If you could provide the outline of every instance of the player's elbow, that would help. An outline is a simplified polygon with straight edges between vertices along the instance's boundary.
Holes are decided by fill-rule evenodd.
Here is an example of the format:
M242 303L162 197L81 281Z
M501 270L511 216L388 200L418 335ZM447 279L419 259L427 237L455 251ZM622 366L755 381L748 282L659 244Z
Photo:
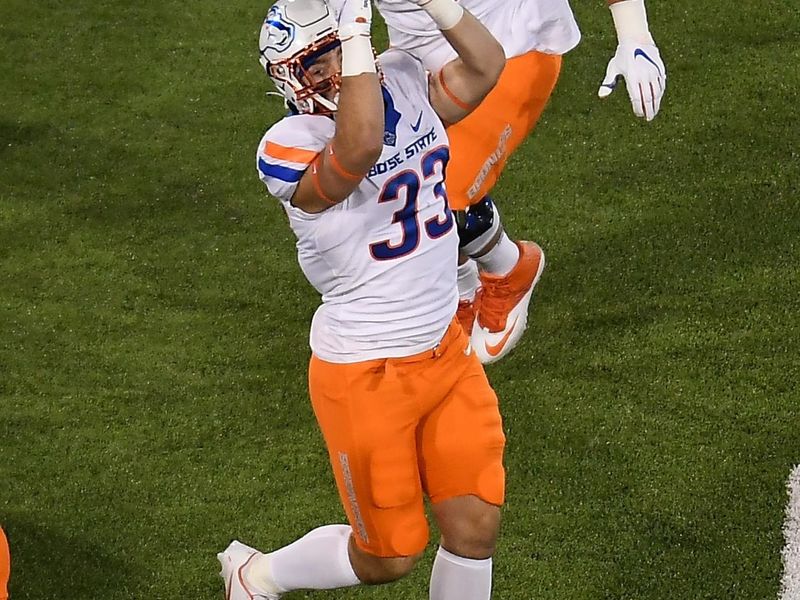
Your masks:
M504 51L500 43L495 40L486 54L485 63L486 78L491 82L490 86L493 87L498 81L506 63L506 59Z
M364 129L351 146L351 154L353 161L361 166L365 171L377 162L381 155L383 150L383 123L373 125L365 126Z
M378 161L383 151L383 132L384 134L383 123L380 127L376 127L364 141L362 149L363 159L366 164L370 167L376 162Z
M353 172L361 173L369 170L378 160L383 150L383 120L376 122L364 121L356 127L348 128L347 132L339 131L334 139L334 144L338 158L343 164Z
M471 76L473 83L473 89L482 98L492 90L497 83L505 66L506 59L502 46L492 37L492 43L488 44L481 56L481 60L471 67Z

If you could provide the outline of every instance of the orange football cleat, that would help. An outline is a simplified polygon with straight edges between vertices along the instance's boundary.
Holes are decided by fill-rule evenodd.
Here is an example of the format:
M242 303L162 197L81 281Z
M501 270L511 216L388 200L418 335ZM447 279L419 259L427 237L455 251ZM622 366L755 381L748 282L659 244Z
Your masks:
M520 252L520 257L511 272L504 276L497 276L485 273L480 274L482 287L480 305L471 337L472 344L481 362L487 364L497 361L508 353L518 342L527 325L527 311L534 288L538 282L545 265L544 252L535 242L520 241L516 242Z

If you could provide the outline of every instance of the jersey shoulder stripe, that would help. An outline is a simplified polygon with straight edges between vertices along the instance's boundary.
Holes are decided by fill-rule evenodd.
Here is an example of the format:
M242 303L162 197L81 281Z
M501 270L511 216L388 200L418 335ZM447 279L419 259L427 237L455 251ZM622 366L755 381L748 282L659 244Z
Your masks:
M267 159L273 159L307 165L311 163L318 155L319 151L302 148L291 147L279 144L269 140L265 140L262 151Z
M287 182L298 182L306 168L319 155L319 151L287 146L265 139L258 157L258 168L263 175L275 177Z
M335 132L335 124L331 119L317 115L293 115L284 118L277 122L266 132L258 146L256 165L260 177L272 195L285 202L289 201L308 167L324 148Z
M306 168L299 169L267 163L263 158L259 157L258 160L258 166L260 173L267 177L272 177L288 183L296 183L301 179L306 169Z

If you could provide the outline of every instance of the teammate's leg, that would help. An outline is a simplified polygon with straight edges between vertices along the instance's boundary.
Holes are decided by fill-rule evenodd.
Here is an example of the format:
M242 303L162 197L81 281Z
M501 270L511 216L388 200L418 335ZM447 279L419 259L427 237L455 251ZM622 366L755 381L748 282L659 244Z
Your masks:
M560 69L561 57L533 52L510 60L497 86L474 112L462 121L448 128L451 148L451 157L447 174L448 197L453 208L466 211L459 220L462 240L470 235L469 224L482 235L469 243L463 254L475 260L481 271L480 285L482 289L475 302L470 303L471 288L476 285L474 271L463 258L459 275L459 288L461 299L459 319L474 335L473 344L482 362L493 362L507 353L520 337L525 325L530 294L544 263L540 247L525 242L514 242L503 230L498 209L487 195L498 179L508 158L535 126L556 83ZM485 223L486 204L492 205L492 227L480 232ZM470 328L470 309L477 313L477 322L474 328ZM469 216L473 210L480 214L476 219Z
M485 197L464 211L456 211L460 250L458 274L459 302L458 319L467 334L472 336L476 316L480 309L482 294L478 293L481 287L478 265L485 272L505 275L512 271L519 261L519 250L516 244L509 239L502 227L497 209L489 196Z
M471 335L476 317L479 304L479 288L480 284L478 268L476 262L460 252L457 274L457 281L459 296L459 302L457 310L457 318L463 329L467 335Z
M483 254L485 248L494 248L504 233L495 208L490 199L487 197L464 210L455 211L460 248L458 274L459 304L458 309L458 319L467 335L471 335L480 303L480 296L478 292L480 288L478 265L474 259ZM507 257L511 270L517 259L515 246L511 244L514 254Z

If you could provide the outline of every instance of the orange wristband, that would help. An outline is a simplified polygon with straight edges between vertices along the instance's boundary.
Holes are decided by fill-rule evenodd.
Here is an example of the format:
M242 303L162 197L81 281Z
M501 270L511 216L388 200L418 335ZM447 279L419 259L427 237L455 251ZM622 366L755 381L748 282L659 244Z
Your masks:
M334 152L332 144L328 144L328 155L330 158L330 164L339 175L345 179L352 181L360 181L364 176L350 172L342 166Z
M311 176L312 184L316 192L320 198L331 205L335 205L339 203L331 199L322 189L321 185L319 181L319 175L317 165L319 158L311 164Z

